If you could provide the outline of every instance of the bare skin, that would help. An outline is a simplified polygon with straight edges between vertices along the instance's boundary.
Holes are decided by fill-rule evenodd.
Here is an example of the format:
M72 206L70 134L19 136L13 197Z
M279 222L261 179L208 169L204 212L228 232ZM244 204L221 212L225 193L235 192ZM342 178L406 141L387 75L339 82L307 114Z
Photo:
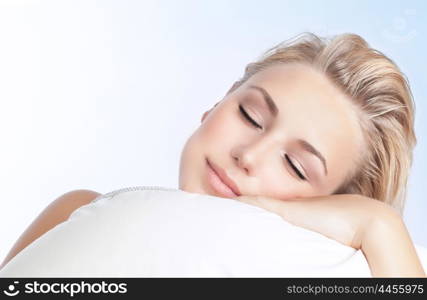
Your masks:
M202 115L202 124L186 143L181 156L179 184L181 190L219 196L206 180L206 157L223 169L239 188L242 195L233 199L261 207L279 215L294 224L318 232L354 248L362 250L367 259L373 276L388 277L424 277L425 274L403 221L393 209L379 201L358 195L330 195L354 166L357 156L364 148L355 112L348 99L323 76L306 66L292 65L282 65L259 72L242 86L230 93L213 108ZM63 195L46 208L22 235L7 256L0 269L19 252L40 236L61 222L65 221L75 209L92 201L100 193L78 190ZM259 90L248 86L262 87L268 92L276 104L278 113L275 117L269 111ZM298 143L298 139L304 139L314 146L324 157L327 167L327 173L320 159L307 151ZM239 103L261 128L256 127L241 114ZM287 154L294 167L283 157Z
M272 66L257 73L236 89L230 92L212 108L203 114L202 123L185 144L181 157L179 177L179 187L184 191L230 198L268 209L295 224L323 234L344 244L362 250L367 259L373 276L426 276L402 219L391 207L379 201L358 195L331 195L350 171L357 166L357 160L365 147L355 108L348 97L339 90L322 74L307 66L295 64L282 64ZM206 159L219 166L235 184L240 193L233 196L225 196L212 186L208 180ZM301 145L298 140L305 140L320 152L324 162ZM270 111L260 88L267 92L276 105L276 114Z
M356 113L349 99L321 74L316 72L307 66L295 65L277 65L257 73L237 89L230 93L214 107L203 115L202 123L185 144L181 157L179 185L182 190L211 194L215 193L207 183L205 179L206 166L205 161L206 157L225 170L238 186L242 195L260 195L282 199L325 195L329 195L340 185L347 173L355 167L355 160L363 149L363 140ZM275 117L269 110L260 91L249 86L261 87L267 91L277 106L278 113ZM306 150L298 141L300 139L308 142L320 152L326 161L327 175L320 159ZM255 127L239 110L239 104L262 128ZM286 159L285 153L306 179L302 181Z
M88 204L100 194L100 193L91 190L83 189L78 190L73 190L62 195L50 203L35 219L21 235L15 243L5 258L0 266L0 270L21 251L27 247L33 242L57 225L67 220L71 213L82 206Z

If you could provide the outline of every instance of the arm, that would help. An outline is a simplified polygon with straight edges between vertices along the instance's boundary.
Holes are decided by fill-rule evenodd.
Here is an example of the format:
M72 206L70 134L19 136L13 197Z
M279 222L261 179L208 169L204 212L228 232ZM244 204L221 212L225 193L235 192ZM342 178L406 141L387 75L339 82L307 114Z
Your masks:
M89 203L100 194L93 191L80 189L82 190L74 190L66 193L56 199L49 204L38 216L22 234L13 246L0 266L0 270L14 257L21 251L34 241L57 225L67 220L71 213L80 207Z
M399 217L393 217L388 219L378 219L374 221L372 225L365 229L365 233L362 238L361 245L361 249L365 256L370 266L371 272L374 277L425 277L426 275L419 259L415 248L412 242L409 234L401 218Z
M349 194L341 194L324 196L283 200L260 196L241 196L234 199L260 207L277 214L294 225L318 232L345 245L362 250L369 264L372 276L388 277L425 277L426 275L402 219L392 207L377 200L359 195Z

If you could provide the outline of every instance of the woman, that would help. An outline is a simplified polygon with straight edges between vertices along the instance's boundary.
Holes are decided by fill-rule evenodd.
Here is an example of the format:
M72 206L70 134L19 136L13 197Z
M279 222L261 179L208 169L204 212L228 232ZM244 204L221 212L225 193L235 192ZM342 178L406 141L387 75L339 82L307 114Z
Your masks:
M373 276L426 276L401 216L404 206L406 184L412 160L412 151L416 141L413 128L414 108L409 87L403 75L393 62L377 51L370 49L362 38L353 34L340 35L329 41L319 38L313 34L307 33L271 49L258 61L248 65L243 78L234 84L224 98L202 116L202 124L186 142L181 155L179 179L179 188L184 191L230 198L259 206L278 214L292 223L321 233L346 245L362 250L368 260ZM0 269L26 246L59 223L65 221L74 210L90 202L101 194L88 190L76 190L62 195L46 208L17 241L2 264Z
M182 190L231 198L264 208L278 214L294 224L319 232L344 244L362 250L367 259L373 276L412 277L426 276L402 219L408 174L412 161L412 152L416 142L414 131L414 105L409 86L404 76L393 62L381 53L371 48L359 35L343 34L327 40L306 32L295 39L280 44L268 50L259 60L248 65L242 78L234 84L224 97L202 116L202 124L186 142L181 156L179 185Z

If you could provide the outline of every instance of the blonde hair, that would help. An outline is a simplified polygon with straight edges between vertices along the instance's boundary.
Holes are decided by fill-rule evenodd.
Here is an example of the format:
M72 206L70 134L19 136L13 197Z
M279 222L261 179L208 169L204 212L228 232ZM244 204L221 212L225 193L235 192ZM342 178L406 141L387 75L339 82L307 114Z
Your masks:
M234 90L256 73L274 64L281 63L300 63L307 64L322 72L351 99L357 109L366 147L366 149L359 159L356 168L350 172L341 185L332 194L358 194L373 198L388 204L402 215L406 197L406 188L413 157L413 149L417 142L414 130L414 123L415 105L406 76L402 73L393 61L380 52L371 48L365 40L356 34L345 33L328 39L320 37L312 33L305 32L292 39L282 42L266 51L257 61L250 63L246 66L244 76L234 84L227 94Z

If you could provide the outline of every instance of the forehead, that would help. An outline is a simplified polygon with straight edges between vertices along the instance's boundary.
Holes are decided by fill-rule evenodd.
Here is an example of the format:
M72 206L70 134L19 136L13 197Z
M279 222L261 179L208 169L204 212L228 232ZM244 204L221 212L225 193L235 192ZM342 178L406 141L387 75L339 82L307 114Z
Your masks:
M352 168L362 144L362 136L357 115L357 110L350 98L341 91L323 74L309 66L294 64L279 64L267 68L253 75L244 85L244 89L250 85L260 86L267 90L279 109L279 113L274 123L275 130L280 132L288 138L301 138L306 140L319 150L326 158L329 170L342 170L335 172L331 172L331 176L339 178L345 176L347 169ZM255 96L258 91L251 89L246 90Z

